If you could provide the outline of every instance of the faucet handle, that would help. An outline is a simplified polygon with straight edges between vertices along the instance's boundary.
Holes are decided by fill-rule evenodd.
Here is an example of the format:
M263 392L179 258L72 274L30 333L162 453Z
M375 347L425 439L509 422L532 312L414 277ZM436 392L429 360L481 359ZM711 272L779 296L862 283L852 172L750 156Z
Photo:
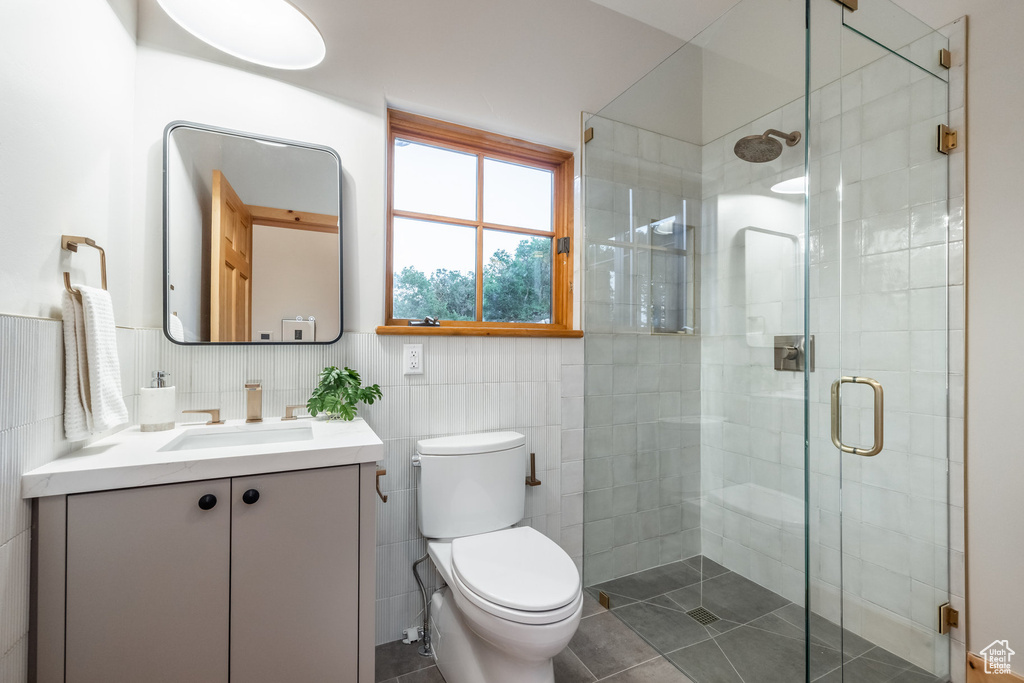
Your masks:
M298 416L294 415L294 410L304 409L307 407L306 404L301 404L297 405L287 405L285 408L285 416L281 418L282 421L293 420L298 419Z
M220 409L216 408L214 409L205 409L185 410L181 413L210 414L211 419L205 423L208 425L224 424L224 421L220 419Z

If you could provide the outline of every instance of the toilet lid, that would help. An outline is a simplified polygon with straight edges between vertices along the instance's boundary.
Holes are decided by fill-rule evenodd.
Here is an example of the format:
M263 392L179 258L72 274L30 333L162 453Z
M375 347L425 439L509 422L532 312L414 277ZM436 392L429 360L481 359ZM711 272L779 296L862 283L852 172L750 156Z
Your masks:
M580 591L579 572L570 557L552 540L530 527L518 527L485 534L457 538L452 541L452 568L464 585L483 599L510 609L534 612L550 611L564 606L576 599Z

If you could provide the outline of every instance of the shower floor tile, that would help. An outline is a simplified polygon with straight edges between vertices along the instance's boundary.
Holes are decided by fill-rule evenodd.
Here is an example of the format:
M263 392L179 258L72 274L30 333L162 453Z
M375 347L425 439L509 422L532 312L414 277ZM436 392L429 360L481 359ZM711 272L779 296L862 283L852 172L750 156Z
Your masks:
M597 589L637 600L644 600L676 590L690 585L699 584L702 579L700 570L684 562L676 562L603 583L593 587Z
M703 598L702 605L721 618L739 623L746 623L789 604L788 600L733 572L728 572L703 581L700 585Z
M667 662L673 663L692 683L794 683L805 679L804 610L777 594L701 556L592 586L586 591L595 598L599 589L611 596L611 612L655 650ZM812 613L811 678L816 683L948 683L948 678L936 678L895 655ZM701 606L719 618L703 627L685 613ZM591 638L601 637L597 628L588 630ZM604 608L596 607L596 614L601 614ZM612 680L598 678L578 680Z
M706 628L684 612L665 608L648 602L641 602L617 609L615 615L637 632L640 636L660 652L668 652L709 639L711 635Z

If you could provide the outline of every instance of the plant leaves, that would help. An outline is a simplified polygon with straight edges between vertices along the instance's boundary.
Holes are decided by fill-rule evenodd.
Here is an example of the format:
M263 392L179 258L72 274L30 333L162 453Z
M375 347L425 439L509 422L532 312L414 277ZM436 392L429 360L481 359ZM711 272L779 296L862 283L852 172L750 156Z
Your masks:
M359 374L350 368L339 369L335 366L324 367L318 376L318 384L311 394L306 406L310 414L315 417L322 412L329 415L331 419L341 419L349 421L356 417L358 403L365 403L369 405L382 398L381 388L376 384L365 387L361 386L362 380Z

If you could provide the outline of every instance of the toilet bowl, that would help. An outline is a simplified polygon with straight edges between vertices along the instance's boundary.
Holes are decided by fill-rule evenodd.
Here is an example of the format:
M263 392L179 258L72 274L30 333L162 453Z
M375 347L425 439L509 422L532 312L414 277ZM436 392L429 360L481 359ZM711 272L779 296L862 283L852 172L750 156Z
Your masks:
M447 683L554 683L552 658L568 644L579 624L582 612L582 585L576 565L556 543L531 527L510 527L522 518L525 500L525 438L512 432L423 440L417 446L417 461L421 469L420 528L428 539L428 553L446 585L431 598L432 645L437 666Z

